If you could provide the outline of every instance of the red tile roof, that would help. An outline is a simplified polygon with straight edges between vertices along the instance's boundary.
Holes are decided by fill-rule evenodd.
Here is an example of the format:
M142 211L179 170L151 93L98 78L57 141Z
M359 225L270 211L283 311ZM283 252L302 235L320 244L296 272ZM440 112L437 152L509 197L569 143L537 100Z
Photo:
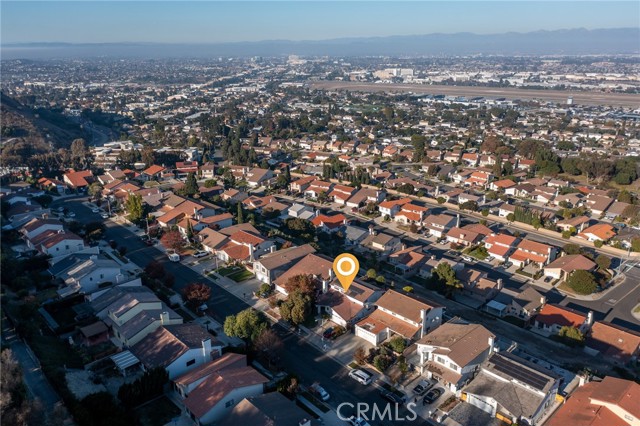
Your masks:
M550 326L556 324L560 326L579 327L583 324L587 317L567 308L552 304L546 304L536 317L535 320L540 323Z

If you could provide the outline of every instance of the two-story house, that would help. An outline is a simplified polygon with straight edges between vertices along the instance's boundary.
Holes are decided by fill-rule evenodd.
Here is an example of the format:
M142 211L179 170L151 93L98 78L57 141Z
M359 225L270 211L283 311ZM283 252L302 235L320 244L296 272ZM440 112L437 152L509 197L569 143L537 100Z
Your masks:
M510 255L515 249L517 238L507 234L499 233L497 234L493 233L488 236L483 241L489 255L502 262L506 262Z
M310 244L283 249L264 255L254 263L253 267L257 279L264 283L270 284L279 276L299 260L311 253L316 251Z
M465 389L462 394L463 400L495 417L505 418L514 423L534 426L541 424L546 413L555 401L559 387L561 376L545 368L509 353L495 353L483 364L479 373Z
M329 284L325 282L322 293L318 296L316 303L317 309L319 314L325 313L329 315L331 321L345 327L353 324L362 318L373 309L373 304L382 296L382 291L371 287L364 283L355 280L346 291L338 281L334 280Z
M469 324L455 319L442 325L424 336L416 342L416 352L420 358L420 367L421 373L434 378L453 392L456 392L466 385L475 375L480 365L494 352L495 335L479 324Z
M380 212L383 217L388 216L393 219L397 213L399 213L403 205L411 202L412 201L409 197L396 200L386 200L380 203L378 206Z
M355 329L355 335L376 346L393 335L397 334L409 340L420 338L426 333L436 328L441 324L444 308L434 303L426 303L392 290L388 290L375 304L377 308L368 316L356 324Z
M510 255L509 260L517 267L522 267L532 263L541 269L547 264L555 259L556 253L555 247L546 244L540 243L526 239L522 239L518 245L514 253Z
M443 237L447 232L457 224L457 218L453 216L445 214L433 214L428 216L424 220L424 225L429 232L429 234L434 236L439 239Z

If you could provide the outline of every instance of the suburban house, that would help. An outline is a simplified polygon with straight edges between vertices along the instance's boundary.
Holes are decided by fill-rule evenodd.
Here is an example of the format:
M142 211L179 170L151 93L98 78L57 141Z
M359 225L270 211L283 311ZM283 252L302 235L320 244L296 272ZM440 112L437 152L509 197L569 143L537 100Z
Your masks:
M414 224L421 226L423 225L423 220L425 216L429 209L426 207L416 205L412 203L407 203L402 206L400 211L395 216L394 220L405 225Z
M35 218L23 225L20 231L24 237L28 240L33 238L46 231L51 231L58 232L64 229L62 222L56 219L40 218Z
M333 186L333 184L329 182L326 182L316 179L304 190L304 195L308 198L315 198L317 199L320 194L324 193L328 195L330 191Z
M305 256L295 263L285 272L273 281L275 285L275 289L281 293L287 295L286 283L291 278L301 275L309 275L317 282L318 291L325 289L330 281L334 279L333 272L333 261L322 255L311 253Z
M399 213L403 205L411 202L412 201L409 197L396 200L386 200L380 203L378 206L380 212L383 217L388 215L390 218L394 218L397 213Z
M475 375L479 366L493 353L494 347L495 335L479 324L470 324L453 320L442 325L421 338L416 343L416 351L420 358L420 368L421 374L426 374L430 378L435 378L454 393L466 385Z
M52 257L52 262L55 263L58 258L81 251L85 249L84 240L76 234L70 232L48 230L42 233L41 233L27 241L28 246L44 254Z
M217 426L260 425L283 426L315 426L317 421L310 416L306 411L299 407L292 401L279 392L271 392L269 393L246 398L239 402L223 420L217 423Z
M373 307L373 305L381 296L383 292L356 280L351 284L346 292L338 281L334 280L330 285L326 284L322 292L318 297L316 303L317 309L319 314L325 313L329 315L332 322L345 327L353 324L369 313Z
M556 225L561 232L574 230L579 233L589 226L591 219L586 216L578 216L563 220L557 222Z
M583 425L596 426L637 426L640 422L640 384L627 380L607 376L600 382L593 381L585 384L576 389L568 399L553 415L544 425L551 426Z
M533 287L529 286L519 292L512 289L502 288L498 294L494 298L485 305L485 311L501 317L508 316L512 316L522 320L528 323L542 308L546 302L546 297L537 291Z
M369 234L368 230L363 228L351 225L347 225L344 230L345 238L345 245L349 247L354 246L360 245L360 244Z
M510 214L516 213L515 212L516 206L514 205L509 204L505 203L502 203L498 208L498 216L501 217L505 218Z
M344 185L339 185L334 185L332 191L328 195L329 199L334 201L336 203L341 205L345 205L347 201L352 195L356 190L356 188Z
M132 354L138 358L146 370L162 367L168 372L170 379L174 379L204 364L221 355L222 347L203 326L197 323L168 325L159 327L130 348Z
M67 184L69 188L77 190L86 190L90 184L94 181L92 173L90 170L82 170L80 171L72 171L68 172L63 175L63 181Z
M103 343L109 341L109 331L106 325L101 321L96 321L96 322L83 327L79 328L78 333L79 331L80 343L84 346L89 347Z
M603 357L621 365L627 365L632 362L637 361L640 354L640 333L608 322L603 322L595 321L585 341L585 352L598 357Z
M230 202L231 204L235 204L242 201L248 197L248 194L245 192L243 192L233 188L231 188L222 193L221 198L222 200Z
M401 248L401 242L400 238L384 233L378 233L373 230L373 228L369 228L369 235L361 241L360 246L362 249L378 253L383 256L387 256L391 253Z
M162 325L182 324L183 319L156 296L149 288L142 286L135 286L123 285L114 287L92 299L90 305L97 318L101 319L107 326L111 335L120 346L129 347L135 344Z
M586 316L576 311L566 307L554 304L546 304L535 318L534 325L532 331L548 336L558 334L562 327L572 327L578 329L584 334L589 330L593 321L593 314L590 310Z
M517 238L506 234L501 233L497 234L493 233L488 236L483 241L489 255L502 262L506 262L512 252L514 251Z
M217 251L218 258L224 262L237 261L245 263L249 263L253 262L265 253L271 252L271 247L276 247L273 241L262 238L257 231L253 232L249 230L236 230L232 233L226 233L234 227L229 227L221 230L223 234L228 234L228 240L224 246L220 247Z
M457 218L446 214L441 214L435 215L433 214L426 217L423 222L424 226L428 229L429 233L437 238L441 238L452 228L457 225Z
M597 266L594 262L582 255L577 254L575 255L566 255L558 258L544 267L544 275L559 279L566 280L575 270L584 270L590 272L594 271L597 267Z
M522 239L518 245L515 252L508 259L516 266L520 268L532 263L541 269L547 264L555 259L556 249L551 246L526 239Z
M460 245L467 247L471 246L479 242L483 237L478 233L470 230L454 227L447 232L446 237L447 242Z
M386 196L386 192L383 190L366 188L362 188L356 192L346 201L346 206L352 208L359 208L369 203L379 204Z
M312 218L311 222L318 230L330 233L336 232L343 228L347 223L347 218L342 214L337 214L329 216L320 214Z
M462 394L462 400L486 412L492 416L507 420L512 423L525 424L533 426L540 425L546 411L555 401L560 382L560 376L553 372L533 363L509 353L494 353L482 366L479 373L465 389Z
M315 212L313 208L309 206L303 204L295 203L287 210L287 214L289 217L310 220L315 216Z
M415 275L426 262L428 260L428 256L423 253L423 246L405 247L403 245L401 249L390 254L388 258L389 263L394 267L395 273L406 277Z
M64 287L58 291L60 296L63 297L77 292L92 293L96 291L107 283L114 284L125 282L126 278L123 270L117 262L100 255L86 254L82 254L75 253L66 257L49 267L48 271L54 277L64 283Z
M502 179L504 180L492 181L489 185L489 189L493 191L499 192L503 192L507 189L515 186L516 184L515 182L509 179Z
M264 255L253 264L253 268L257 279L264 283L271 284L277 277L283 273L295 263L307 255L316 251L310 244L282 249L275 252Z
M387 290L375 304L377 308L369 316L358 322L355 328L355 335L367 341L376 346L393 335L397 334L409 340L416 338L420 338L426 333L436 328L441 324L444 308L434 304L429 304L392 290Z
M156 180L160 179L163 172L166 170L165 167L154 164L147 168L148 169L143 170L139 177L142 181Z
M301 193L305 191L310 185L310 184L316 180L316 177L310 176L306 177L304 177L291 182L290 185L290 190L294 193Z
M175 163L175 168L176 178L182 180L186 179L189 173L194 173L196 176L198 172L198 161L181 161Z
M219 421L227 415L231 413L235 406L246 398L257 396L264 393L264 386L269 380L247 364L246 357L238 354L228 353L222 357L202 363L176 378L174 382L174 387L182 398L182 402L188 415L195 424L200 426Z
M616 236L615 228L608 224L600 223L588 227L578 234L577 237L580 238L585 239L591 242L601 241L602 242L607 242L612 238Z
M461 263L445 258L437 259L436 256L431 256L421 267L417 274L421 277L428 279L433 275L433 270L437 268L440 263L447 263L451 266L453 270L457 272L461 270L465 267L464 263L460 262Z

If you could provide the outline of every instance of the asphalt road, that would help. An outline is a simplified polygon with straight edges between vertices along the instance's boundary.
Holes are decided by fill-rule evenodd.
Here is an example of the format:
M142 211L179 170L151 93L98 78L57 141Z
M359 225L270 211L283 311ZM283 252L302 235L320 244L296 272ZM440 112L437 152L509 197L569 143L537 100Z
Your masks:
M381 84L337 81L306 82L311 88L327 90L341 90L367 92L406 92L435 95L463 96L468 98L481 97L492 99L504 98L512 100L518 99L547 101L565 104L568 98L572 97L575 105L606 105L620 107L638 108L640 104L640 95L634 94L612 93L589 91L574 91L544 90L513 88L499 88L471 86L426 85L420 84Z
M316 382L320 383L331 396L329 404L335 408L342 402L378 404L379 410L383 410L386 403L380 396L378 390L374 385L364 386L348 377L349 370L311 345L304 341L304 338L279 326L275 329L285 342L282 360L288 371L297 375L306 386ZM164 253L154 247L147 246L134 234L123 226L108 221L104 240L114 240L118 245L127 247L126 257L143 269L153 259L162 263L166 271L174 275L175 279L174 290L178 292L191 283L204 281L201 275L179 262L170 262ZM211 317L222 323L227 316L235 314L249 307L245 302L220 287L212 285L212 295L209 304ZM98 213L93 213L78 200L64 200L64 206L76 214L75 220L85 223L101 219ZM420 419L406 424L417 425L424 421ZM398 411L402 415L409 414L404 408ZM370 422L372 426L384 424L376 422ZM394 425L404 423L393 421Z

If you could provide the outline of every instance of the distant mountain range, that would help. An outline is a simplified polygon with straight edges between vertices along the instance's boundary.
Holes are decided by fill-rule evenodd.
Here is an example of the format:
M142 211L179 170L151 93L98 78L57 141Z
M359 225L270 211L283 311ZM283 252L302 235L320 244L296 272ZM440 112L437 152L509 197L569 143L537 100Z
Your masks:
M143 58L241 56L277 56L294 54L305 56L440 56L481 54L494 55L569 55L640 54L640 28L620 28L616 29L577 29L481 35L470 33L416 35L362 38L344 38L316 41L269 40L268 41L202 44L130 43L89 43L83 44L61 43L38 43L2 44L0 48L3 59L28 59L66 57L136 57Z

